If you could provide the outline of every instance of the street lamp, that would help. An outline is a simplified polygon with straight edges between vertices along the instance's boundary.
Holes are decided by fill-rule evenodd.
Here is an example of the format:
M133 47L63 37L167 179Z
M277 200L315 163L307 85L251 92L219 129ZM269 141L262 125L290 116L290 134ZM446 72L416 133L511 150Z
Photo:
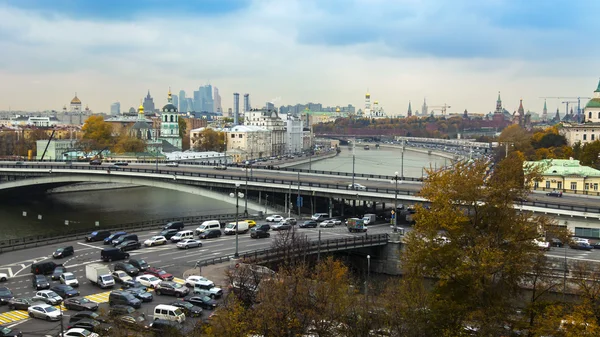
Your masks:
M248 211L247 209L248 201L247 197L248 193L248 173L250 162L246 160L245 173L246 180L245 185L245 195L246 193L245 199L245 203L244 216L248 217Z
M393 212L394 218L394 233L397 233L397 216L398 216L397 212L398 206L397 208L398 194L398 181L403 178L398 176L399 173L396 170L394 178L393 177L391 183L395 183L395 200Z
M235 258L239 258L239 245L238 236L239 208L239 198L243 198L245 194L241 193L238 193L238 190L241 184L237 183L235 185L235 193L230 193L230 197L235 197L236 199L236 211L235 222L236 226L235 231L235 252L234 256Z
M367 271L367 278L365 284L365 301L368 309L368 290L369 286L370 270L370 255L367 255L367 260L368 264Z

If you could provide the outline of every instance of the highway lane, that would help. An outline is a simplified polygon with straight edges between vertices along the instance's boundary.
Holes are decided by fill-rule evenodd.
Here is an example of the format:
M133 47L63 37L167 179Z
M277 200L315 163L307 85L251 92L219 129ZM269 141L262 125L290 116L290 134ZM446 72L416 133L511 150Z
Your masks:
M346 188L352 183L352 177L327 175L311 173L299 173L292 172L254 168L246 172L244 168L234 167L230 167L225 171L217 170L210 166L182 165L176 168L161 164L158 169L162 171L175 174L184 172L221 175L225 177L234 177L239 178L243 181L247 174L249 179L253 178L282 180L285 185L297 186L298 178L303 183L314 183L336 185ZM562 198L548 196L543 192L536 191L530 195L529 200L537 202L556 204L567 206L580 206L598 208L600 207L600 197L564 194ZM391 181L374 178L369 178L355 177L355 182L365 186L367 189L374 188L393 190L396 185ZM417 182L413 182L406 181L398 184L398 191L407 191L411 193L416 193L420 190L421 184ZM131 164L124 168L154 169L154 164ZM59 162L55 163L28 163L26 164L41 165L46 165L50 164L62 167L67 167L64 163ZM90 166L86 163L73 163L73 165L82 166ZM108 164L103 164L102 168L109 168ZM120 169L111 167L111 171ZM360 194L361 190L356 192Z

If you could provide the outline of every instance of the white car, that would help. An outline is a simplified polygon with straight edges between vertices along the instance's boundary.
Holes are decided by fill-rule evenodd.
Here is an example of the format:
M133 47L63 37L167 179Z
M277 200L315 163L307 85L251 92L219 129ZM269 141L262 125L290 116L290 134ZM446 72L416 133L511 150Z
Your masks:
M51 321L57 321L61 319L62 315L60 310L50 305L42 303L35 303L28 308L28 313L31 318L38 318Z
M349 184L348 187L349 189L360 190L366 190L366 187L363 185L356 183L352 184Z
M189 287L194 287L197 283L202 282L208 282L212 283L213 282L209 280L205 278L206 277L191 275L193 276L189 276L185 281L185 285Z
M167 243L167 239L163 236L154 236L150 238L146 240L145 239L144 245L149 247L152 246L158 245L162 245Z
M59 279L60 283L74 287L78 287L79 285L78 279L76 277L73 273L69 272L68 272L60 275Z
M3 282L7 281L8 279L8 275L5 273L0 273L0 281Z
M540 250L546 250L546 251L550 250L550 243L545 241L543 240L545 239L534 239L533 242Z
M38 299L50 304L55 305L60 304L63 300L63 298L53 291L51 290L42 290L37 292L33 298L34 300Z
M280 215L272 215L267 217L266 216L266 221L269 222L279 222L285 219Z
M112 275L115 280L120 283L124 283L123 284L128 282L133 281L133 278L130 276L124 271L120 270L115 270L117 271L113 271Z
M193 247L202 247L202 244L200 240L190 239L185 239L177 243L177 247L181 249L187 249Z
M99 335L98 334L82 328L72 328L67 331L59 335L59 336L64 337L99 337Z
M168 167L177 167L180 165L176 162L169 162L165 165Z
M161 281L162 280L153 275L145 274L146 275L137 276L135 280L139 282L143 285L147 287L156 288L160 283Z
M319 227L325 227L330 228L335 226L335 222L332 220L323 220L319 225Z

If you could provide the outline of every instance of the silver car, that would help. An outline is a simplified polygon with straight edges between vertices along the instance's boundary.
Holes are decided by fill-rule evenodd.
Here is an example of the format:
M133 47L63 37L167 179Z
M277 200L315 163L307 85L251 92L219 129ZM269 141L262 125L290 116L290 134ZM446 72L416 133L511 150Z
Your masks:
M33 298L35 300L41 301L46 303L48 304L55 305L60 304L63 300L63 298L53 291L51 290L41 290L43 291L38 291Z
M44 319L50 321L57 321L62 318L62 314L60 310L50 305L42 303L36 303L28 308L28 313L31 318L37 318Z
M202 247L202 243L198 240L192 239L185 239L177 243L177 247L181 249L187 249L193 247Z

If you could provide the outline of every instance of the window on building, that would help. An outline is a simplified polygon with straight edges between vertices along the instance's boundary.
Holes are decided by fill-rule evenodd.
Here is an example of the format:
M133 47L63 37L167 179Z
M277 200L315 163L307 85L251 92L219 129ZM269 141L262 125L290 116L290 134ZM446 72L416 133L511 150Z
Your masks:
M231 138L235 138L235 134L231 134Z
M589 228L575 227L575 236L580 237L596 238L600 238L600 229L596 228Z
M598 191L598 183L594 183L593 187L594 191Z
M592 141L595 140L595 135L593 134L591 134L591 139Z
M588 115L588 119L589 117L591 120L592 116L592 112L590 111Z
M239 134L239 137L240 139L244 137L243 136L242 134Z
M577 182L571 182L570 186L571 188L571 190L577 190Z
M589 183L585 183L584 188L585 190L589 190L589 186L590 184Z
M598 112L598 117L600 120L600 112Z
M585 133L583 136L583 140L587 140L587 136Z
M559 189L559 190L563 188L562 183L563 182L557 182L557 189Z

